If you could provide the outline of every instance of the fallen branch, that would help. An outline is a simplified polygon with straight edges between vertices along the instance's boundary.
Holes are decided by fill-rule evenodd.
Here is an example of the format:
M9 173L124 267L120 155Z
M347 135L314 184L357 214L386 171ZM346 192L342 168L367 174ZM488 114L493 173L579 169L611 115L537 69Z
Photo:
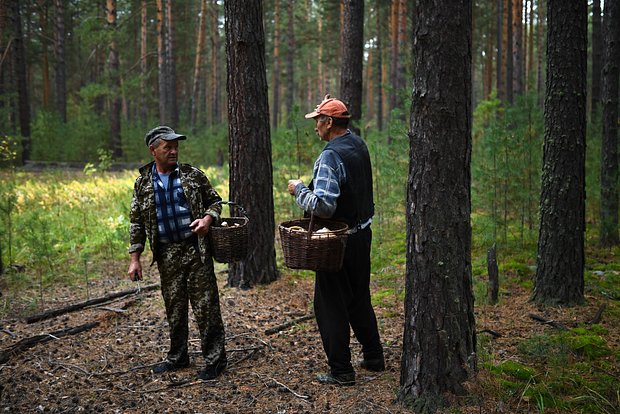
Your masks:
M602 318L602 315L607 306L606 304L602 304L599 308L593 319L587 322L589 324L596 324L600 322Z
M531 318L537 321L551 326L557 329L564 330L571 330L558 322L552 320L548 320L538 315L533 314L529 314L530 318Z
M133 294L138 294L144 291L149 291L159 289L160 285L158 284L152 284L146 286L134 288L118 292L108 294L104 296L76 303L62 308L54 309L30 316L24 319L27 324L28 324L56 317L61 315L79 310L90 306L107 302L117 298Z
M292 326L307 320L315 318L314 314L309 314L289 321L271 328L265 330L265 334L268 335L274 334Z
M489 329L483 329L478 332L483 333L488 333L492 336L496 338L502 337L503 336L499 333L493 330Z
M93 328L99 325L99 322L91 322L76 327L68 328L46 334L38 335L31 337L25 338L13 345L0 352L0 365L8 362L10 358L19 354L28 349L33 347L38 344L47 342L53 339L57 339L69 335L73 335Z

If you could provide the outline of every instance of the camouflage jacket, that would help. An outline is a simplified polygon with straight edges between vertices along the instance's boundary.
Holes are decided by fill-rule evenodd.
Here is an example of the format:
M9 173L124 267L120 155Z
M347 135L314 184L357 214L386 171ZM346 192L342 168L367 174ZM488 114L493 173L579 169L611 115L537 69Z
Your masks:
M129 253L144 251L147 237L153 256L153 263L157 260L157 252L158 236L155 197L152 178L153 161L139 169L140 175L135 182L130 211L130 244ZM200 170L188 164L179 164L181 182L193 219L202 218L207 214L211 215L214 219L214 223L218 223L220 219L221 207L219 203L222 199L212 186L204 173ZM201 257L204 263L210 254L209 244L205 237L199 237L198 241Z

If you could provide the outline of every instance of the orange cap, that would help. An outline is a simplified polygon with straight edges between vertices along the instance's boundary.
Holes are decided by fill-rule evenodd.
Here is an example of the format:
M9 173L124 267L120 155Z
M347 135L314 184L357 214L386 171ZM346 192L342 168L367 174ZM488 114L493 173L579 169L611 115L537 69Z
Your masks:
M330 94L326 94L322 102L318 105L316 107L314 111L306 114L305 117L306 119L315 118L316 116L323 115L336 118L351 118L351 117L345 104L341 101L335 98L330 98Z

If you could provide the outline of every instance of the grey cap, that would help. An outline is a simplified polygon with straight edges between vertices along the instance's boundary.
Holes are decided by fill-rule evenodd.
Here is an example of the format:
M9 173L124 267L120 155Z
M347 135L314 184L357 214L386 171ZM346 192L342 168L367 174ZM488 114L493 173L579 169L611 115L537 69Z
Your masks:
M145 136L145 143L148 147L155 140L159 138L168 141L181 140L185 140L187 137L184 135L177 134L173 129L167 126L159 126L150 130Z

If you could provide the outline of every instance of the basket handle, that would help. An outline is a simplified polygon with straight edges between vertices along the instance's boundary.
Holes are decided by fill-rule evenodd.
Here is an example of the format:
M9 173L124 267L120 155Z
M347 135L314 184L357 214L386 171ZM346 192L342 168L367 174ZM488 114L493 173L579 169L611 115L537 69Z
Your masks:
M241 214L247 218L247 213L245 209L239 204L235 202L231 201L228 201L222 200L215 203L221 205L226 204L230 206L231 208L231 213L232 211L232 207L235 207L239 212Z
M314 223L314 213L311 213L310 221L308 230L307 235L307 240L309 241L311 238L313 225Z

